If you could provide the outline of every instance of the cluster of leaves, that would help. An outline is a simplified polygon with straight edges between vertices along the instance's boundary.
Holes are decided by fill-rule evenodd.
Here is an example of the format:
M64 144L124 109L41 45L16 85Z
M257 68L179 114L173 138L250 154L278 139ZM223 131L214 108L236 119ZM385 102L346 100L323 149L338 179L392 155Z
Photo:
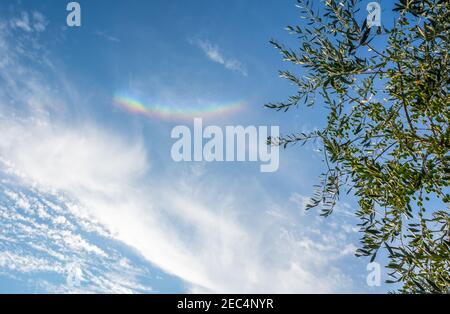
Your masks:
M320 206L322 216L331 214L342 190L358 196L359 208L356 214L361 220L361 246L356 255L370 256L373 262L381 248L389 254L390 282L402 283L401 293L450 293L450 223L448 190L450 178L449 134L450 102L449 94L450 2L445 0L400 0L395 5L395 22L391 28L371 29L366 26L366 21L357 21L358 10L365 4L357 0L340 1L328 0L317 10L311 2L298 0L298 5L305 20L300 25L287 27L288 31L298 37L301 46L295 50L289 49L275 41L271 41L286 61L298 66L299 72L281 71L279 75L297 86L297 93L283 102L266 104L266 107L283 112L300 105L312 106L323 102L328 113L326 128L309 134L293 134L277 138L268 138L271 144L284 146L316 139L321 141L327 169L307 209Z

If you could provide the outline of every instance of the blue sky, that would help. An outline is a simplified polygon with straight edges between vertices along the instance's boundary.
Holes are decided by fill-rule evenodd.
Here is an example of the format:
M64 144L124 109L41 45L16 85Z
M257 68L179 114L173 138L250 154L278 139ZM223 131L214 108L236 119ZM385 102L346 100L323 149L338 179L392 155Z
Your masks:
M315 292L386 292L389 286L367 287L366 280L368 260L358 259L352 255L358 244L357 221L353 216L355 201L351 198L341 200L335 214L327 219L320 218L316 210L305 214L303 208L324 165L314 145L281 151L279 171L261 174L258 163L224 162L220 163L190 162L175 163L170 156L172 127L182 124L191 126L193 122L151 118L130 113L114 105L116 93L127 93L146 103L158 103L175 106L240 103L245 104L239 112L204 118L203 125L279 125L282 133L311 130L324 124L324 112L319 105L279 114L263 108L264 103L282 100L296 90L277 76L277 71L288 67L268 42L272 38L295 46L295 41L283 28L300 20L294 1L257 0L197 1L79 1L82 11L82 27L66 27L66 1L5 1L0 3L0 151L0 292L7 292Z

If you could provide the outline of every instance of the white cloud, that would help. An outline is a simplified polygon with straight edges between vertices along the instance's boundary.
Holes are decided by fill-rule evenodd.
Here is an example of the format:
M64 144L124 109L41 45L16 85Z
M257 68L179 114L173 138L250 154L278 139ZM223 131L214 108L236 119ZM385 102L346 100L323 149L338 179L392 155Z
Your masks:
M20 17L13 18L9 21L12 28L19 29L25 32L31 33L35 31L37 32L41 32L45 31L48 22L43 14L39 12L35 11L30 16L28 12L21 12Z
M307 197L299 194L299 193L295 193L290 196L289 201L295 204L300 214L304 215L305 213L306 215L306 210L307 206L310 202L310 197Z
M18 28L26 32L32 32L33 30L30 24L30 19L28 13L24 12L22 12L20 17L11 19L11 26L14 28Z
M239 60L231 59L224 57L218 46L214 45L207 41L202 40L198 40L196 43L202 50L208 58L212 61L223 65L227 69L234 71L240 72L242 75L247 76L247 71L243 64Z
M135 248L147 259L167 272L176 275L188 283L194 292L331 292L340 287L349 289L349 283L328 260L337 260L345 244L330 236L322 241L313 241L306 229L303 234L296 234L295 229L307 227L301 225L293 226L282 221L266 223L272 219L256 219L250 224L238 220L239 212L253 209L241 208L239 199L231 197L229 202L213 202L221 197L221 192L196 179L177 178L178 182L165 183L161 178L150 179L147 185L142 185L143 175L148 169L146 153L139 144L130 144L115 134L109 134L102 131L86 131L86 127L74 129L54 124L17 124L11 121L0 128L0 133L5 134L0 141L0 156L7 159L12 166L11 171L20 176L25 183L35 185L47 190L63 192L109 229L115 238ZM63 234L54 239L63 242L70 248L104 256L100 248L92 247L77 236L67 236ZM198 195L197 190L208 191L209 197Z
M120 192L122 180L126 182L131 178L145 172L147 165L146 157L141 143L126 145L125 141L88 126L80 126L80 130L73 130L62 127L46 125L44 121L40 120L41 125L32 125L36 122L27 120L23 122L4 121L0 126L0 131L3 135L0 141L0 150L4 156L8 156L13 161L15 166L27 175L31 179L43 185L53 186L58 189L65 190L76 190L89 191L97 193L106 192L113 193ZM28 155L23 153L27 151L31 153Z
M109 41L118 43L121 41L118 38L108 34L102 31L96 31L95 34L96 35L105 39Z
M56 265L52 265L48 260L31 256L21 255L9 252L0 252L0 268L6 268L10 270L18 271L27 273L30 272L63 272L63 270L60 266Z
M35 11L34 13L33 11L33 25L34 29L38 32L42 32L46 29L48 22L43 14L39 12Z
M13 177L4 173L2 164L0 168L0 177L2 181L0 185L0 248L0 280L7 278L17 281L28 282L27 287L33 286L37 289L42 289L47 292L95 292L99 293L116 292L132 293L137 291L148 292L153 289L141 284L137 276L145 276L150 277L145 271L138 269L134 263L122 261L127 259L111 247L100 248L85 236L87 231L91 239L93 235L92 230L83 227L82 220L91 223L90 219L72 215L65 207L68 202L61 204L53 203L56 196L25 185ZM74 286L68 279L66 284L53 285L45 281L45 275L50 274L54 277L61 278L64 283L74 268L78 269L77 275L81 281ZM17 200L25 200L28 205L26 211L16 208ZM54 222L59 219L59 223Z
M140 139L127 138L88 122L67 124L48 114L49 108L65 103L52 93L47 79L45 85L38 80L39 74L28 70L26 75L14 75L21 66L19 57L9 50L6 38L0 46L0 53L9 57L13 62L1 67L0 76L8 83L0 87L0 94L10 95L0 103L0 169L23 182L21 186L36 189L40 193L50 193L57 196L64 207L59 207L49 202L30 208L40 216L47 217L49 211L55 211L50 217L69 216L77 217L79 226L87 226L93 230L104 227L106 233L139 251L148 261L185 281L192 292L342 292L351 288L351 280L333 264L341 257L340 250L350 250L345 240L335 237L313 239L317 234L291 213L289 205L276 207L277 220L259 210L260 206L270 206L263 202L257 203L260 194L248 180L236 178L237 187L224 192L220 179L214 176L198 176L196 171L189 176L170 175L159 177L153 174L149 162L150 156ZM24 218L14 211L4 210L3 215L12 220L9 229L21 230L21 234L45 234L60 246L85 256L81 263L92 257L109 260L107 249L96 246L72 231L70 225L60 218L51 224L52 232L44 231L49 227L29 220L29 225L18 223ZM105 281L107 277L87 271L82 275L111 292L126 291L134 283L121 278L125 285L117 286L117 280ZM231 69L240 71L236 63L224 59L217 49L208 44L203 49L211 59ZM31 109L22 115L12 113L13 103L24 103ZM252 209L245 205L244 199L255 199ZM253 187L244 193L243 186ZM91 219L100 224L88 224Z

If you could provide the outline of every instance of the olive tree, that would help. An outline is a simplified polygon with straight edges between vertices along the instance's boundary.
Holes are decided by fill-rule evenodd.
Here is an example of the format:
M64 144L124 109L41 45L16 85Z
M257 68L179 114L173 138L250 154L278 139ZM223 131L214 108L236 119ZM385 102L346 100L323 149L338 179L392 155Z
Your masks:
M401 0L395 3L392 26L370 27L361 11L365 9L366 1L351 0L297 1L303 18L299 25L286 27L288 31L299 39L298 48L291 49L276 41L270 41L285 60L293 65L289 71L280 71L280 76L294 84L297 91L284 102L266 104L268 108L286 112L295 107L322 105L327 114L324 128L310 133L293 133L267 139L270 144L286 147L296 143L304 144L312 140L323 144L324 172L307 208L319 207L323 216L330 216L342 192L350 193L358 199L358 208L354 214L360 219L361 244L357 256L369 256L373 262L382 249L388 257L389 283L401 283L400 293L450 293L450 217L449 213L450 145L449 123L450 111L449 85L450 15L450 2L445 0Z

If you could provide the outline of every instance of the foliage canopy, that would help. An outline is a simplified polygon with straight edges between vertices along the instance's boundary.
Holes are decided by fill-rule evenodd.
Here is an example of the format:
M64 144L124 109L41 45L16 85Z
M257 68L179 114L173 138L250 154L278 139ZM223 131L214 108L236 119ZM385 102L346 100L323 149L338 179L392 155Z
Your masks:
M450 115L450 100L449 96L450 2L445 0L400 0L394 5L395 20L391 28L369 28L359 16L367 16L358 12L367 3L356 0L341 1L331 0L310 2L297 0L304 22L286 29L299 38L299 49L292 50L273 40L272 44L282 55L284 60L294 64L295 71L280 71L280 76L288 80L296 86L297 92L283 102L266 104L267 108L285 112L293 107L312 106L319 102L324 103L327 113L326 128L308 133L295 133L268 140L270 144L286 147L292 144L318 140L322 143L326 169L307 209L320 207L323 217L331 214L342 192L352 193L357 196L359 207L356 214L360 219L361 245L357 252L358 256L370 256L373 262L380 250L385 250L389 257L390 283L401 282L401 293L450 293L450 217L449 213L450 147L449 121Z

